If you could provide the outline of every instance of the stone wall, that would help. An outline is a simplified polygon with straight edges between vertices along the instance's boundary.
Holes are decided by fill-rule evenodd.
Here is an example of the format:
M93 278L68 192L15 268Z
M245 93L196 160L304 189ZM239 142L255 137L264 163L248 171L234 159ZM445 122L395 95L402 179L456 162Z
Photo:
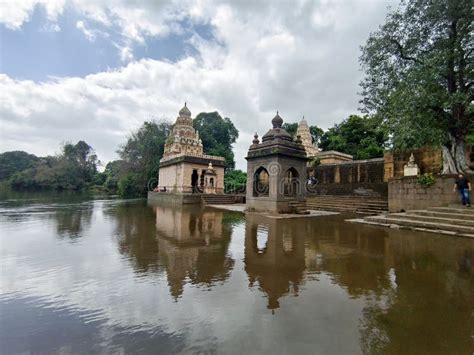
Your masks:
M192 193L192 176L193 170L197 170L200 177L203 172L207 170L208 166L209 165L184 162L181 163L160 167L159 172L159 187L162 188L166 187L168 192L185 193ZM216 175L215 179L216 193L223 193L224 189L224 168L220 166L214 167Z
M435 183L426 189L416 182L417 177L397 177L390 180L388 184L388 203L390 212L397 212L418 209L425 209L431 207L447 206L451 204L460 204L460 198L458 193L453 191L453 187L456 176L437 176ZM473 177L470 177L470 181L473 182Z
M358 189L363 189L372 190L382 196L387 196L387 185L384 181L384 158L376 158L378 159L360 160L336 164L328 164L320 165L315 168L310 170L309 174L314 174L314 177L318 180L318 184L313 190L315 194L341 195L352 194Z
M421 174L427 173L440 174L442 167L442 152L440 148L426 147L421 147L423 148L402 151L386 152L384 155L385 164L384 171L384 180L387 181L393 177L404 177L404 165L408 163L411 154L413 153L416 163L420 169Z

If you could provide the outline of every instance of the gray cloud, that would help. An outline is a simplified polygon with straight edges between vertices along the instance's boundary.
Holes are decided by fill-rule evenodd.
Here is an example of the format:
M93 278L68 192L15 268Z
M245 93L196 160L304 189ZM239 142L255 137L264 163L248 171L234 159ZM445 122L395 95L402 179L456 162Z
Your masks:
M244 156L256 130L260 135L265 133L277 108L287 121L297 121L304 115L310 123L326 128L356 112L358 107L358 83L361 78L358 62L359 47L384 19L386 9L393 1L354 2L336 1L260 2L239 1L235 2L164 2L157 6L155 1L143 2L138 8L126 1L72 1L73 6L88 19L88 27L92 32L94 21L107 25L121 26L124 36L130 41L143 41L149 36L163 36L170 32L179 32L184 17L192 23L211 24L214 39L207 40L195 35L190 42L196 48L197 56L188 55L173 63L154 60L133 61L121 68L80 78L55 78L43 83L17 80L0 74L0 122L2 129L1 150L24 149L37 154L51 154L58 150L59 141L84 139L96 149L100 158L105 161L117 158L115 151L129 133L144 121L153 117L173 120L186 99L193 113L218 110L222 115L230 117L242 134L235 147L238 168L245 168ZM9 28L19 28L28 18L28 9L22 8L18 16L13 16ZM48 12L53 20L62 10L59 2Z

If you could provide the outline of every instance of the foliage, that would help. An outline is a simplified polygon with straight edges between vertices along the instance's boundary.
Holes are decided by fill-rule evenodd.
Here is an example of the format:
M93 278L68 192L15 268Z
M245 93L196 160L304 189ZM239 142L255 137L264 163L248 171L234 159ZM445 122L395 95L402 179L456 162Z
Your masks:
M378 128L376 120L368 117L362 117L353 114L349 118L331 128L322 135L320 146L323 150L334 150L353 155L355 159L369 159L383 156L385 136L383 131Z
M230 170L225 173L224 178L224 189L226 193L240 193L245 192L247 179L247 174L240 170Z
M159 166L159 162L162 157L164 150L164 145L171 128L171 125L167 122L160 122L150 121L144 123L137 131L131 134L126 143L117 151L122 160L110 166L108 177L110 177L107 183L112 186L116 180L119 195L123 197L132 197L146 194L149 182L157 179Z
M32 167L39 159L38 157L32 154L29 154L23 151L8 151L0 154L0 181L6 180L16 173Z
M234 155L232 150L232 146L236 141L239 135L238 131L235 127L230 119L226 117L222 118L218 112L202 112L197 115L193 122L193 126L199 133L203 144L204 152L207 154L221 156L225 158L226 170L233 169L235 166Z
M474 117L473 94L474 74L472 40L474 11L471 1L459 0L413 0L403 3L399 8L388 15L385 23L376 32L372 33L363 48L360 60L365 72L365 78L361 83L363 99L361 103L365 112L372 115L392 137L393 148L411 148L426 145L443 145L444 173L468 170L463 152L467 136L474 131Z
M294 122L295 123L289 123L285 122L284 124L283 122L282 128L286 130L292 137L296 137L297 127L298 129L298 123Z
M123 176L122 176L118 182L118 187L117 191L120 196L124 198L130 198L139 196L143 194L143 186L139 183L143 177L143 175L135 173L130 172Z
M320 128L314 125L309 127L310 132L312 137L312 142L319 145L322 137L324 133L324 131Z
M62 148L62 153L57 156L50 156L43 158L39 158L31 167L16 173L9 179L10 186L14 189L19 190L24 189L47 190L78 190L92 186L95 182L100 181L101 177L97 177L98 172L97 169L99 162L93 148L83 141L80 141L74 145L70 143L66 143Z
M419 175L416 180L418 184L419 184L426 188L427 188L434 184L436 180L432 173L426 173L422 175Z

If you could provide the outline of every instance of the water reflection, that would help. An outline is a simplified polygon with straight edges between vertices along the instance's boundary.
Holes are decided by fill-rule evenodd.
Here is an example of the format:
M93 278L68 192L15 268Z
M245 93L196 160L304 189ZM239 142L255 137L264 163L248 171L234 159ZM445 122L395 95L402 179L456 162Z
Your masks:
M111 218L115 225L113 234L116 241L120 254L126 256L133 266L134 271L137 273L159 272L164 270L159 261L159 250L156 238L156 230L153 222L154 216L153 210L147 207L145 203L130 202L126 202L111 206L103 212L107 217Z
M218 282L224 282L229 276L235 261L227 254L232 230L231 225L223 222L223 212L215 210L202 211L200 207L190 206L181 206L176 208L153 206L156 217L156 233L161 259L165 266L171 295L176 299L182 295L185 282L210 288Z
M410 353L414 349L421 353L472 353L474 294L474 240L349 224L338 216L286 220L184 206L178 208L146 205L145 201L101 201L62 202L0 205L0 315L0 353L40 352L44 353L155 352L330 353Z
M305 265L305 241L294 224L287 224L279 220L271 218L264 218L259 214L248 214L246 218L245 251L245 270L248 275L250 288L256 283L268 299L267 308L273 310L279 307L279 299L286 295L298 295L299 287L303 280Z

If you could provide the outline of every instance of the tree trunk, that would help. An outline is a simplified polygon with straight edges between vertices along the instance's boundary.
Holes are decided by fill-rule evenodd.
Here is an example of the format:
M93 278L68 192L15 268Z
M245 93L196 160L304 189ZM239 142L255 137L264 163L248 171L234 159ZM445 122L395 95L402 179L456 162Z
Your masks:
M451 146L449 149L446 145L442 146L442 150L443 166L442 173L443 175L452 174L457 174L461 172L472 174L474 174L474 171L470 169L466 161L465 152L465 145L463 139L456 139L450 135Z

